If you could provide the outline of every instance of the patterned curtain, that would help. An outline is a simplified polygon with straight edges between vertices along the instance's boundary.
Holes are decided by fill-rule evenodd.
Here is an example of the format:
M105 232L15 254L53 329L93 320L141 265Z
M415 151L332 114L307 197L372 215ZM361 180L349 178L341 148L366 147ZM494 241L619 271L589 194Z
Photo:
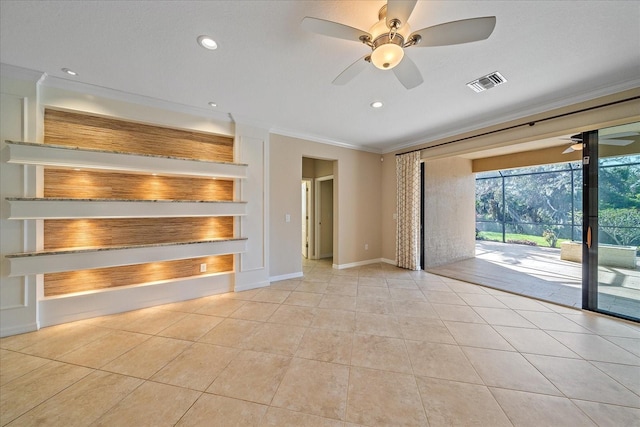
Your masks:
M414 270L420 270L420 244L419 240L420 232L420 150L405 154L396 156L397 194L397 206L396 257L398 267Z

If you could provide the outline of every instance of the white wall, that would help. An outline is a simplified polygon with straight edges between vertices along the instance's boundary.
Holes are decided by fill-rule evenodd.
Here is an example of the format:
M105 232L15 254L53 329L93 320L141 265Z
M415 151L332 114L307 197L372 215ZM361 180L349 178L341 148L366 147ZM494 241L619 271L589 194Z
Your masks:
M437 160L425 160L425 203L423 207L425 214L425 239L423 243L425 250L425 269L431 267L475 256L475 176L471 171L472 161L467 159L451 157ZM395 262L395 243L396 221L394 217L396 210L396 184L395 155L391 153L384 156L382 194L382 216L383 258L388 262Z
M237 185L236 200L247 201L247 216L240 217L238 236L247 238L247 251L237 257L235 281L235 290L238 291L269 286L269 185L269 134L267 130L244 124L237 124L234 146L236 162L248 164L248 177Z
M36 221L8 221L8 206L7 197L16 197L35 196L37 173L36 168L6 163L6 140L38 142L37 111L37 83L43 74L19 69L1 66L0 71L0 240L1 269L0 274L0 337L38 329L37 292L37 279L36 275L24 277L9 277L8 261L3 255L28 251L36 249Z
M4 336L34 330L42 326L134 309L233 290L243 290L269 285L269 186L269 134L267 130L247 125L235 125L228 116L212 113L206 109L185 108L100 88L75 83L69 84L56 80L39 80L42 74L2 65L1 81L2 97L1 121L2 139L35 142L42 142L43 115L44 108L54 108L182 129L213 133L235 137L235 161L249 163L248 176L237 185L237 199L247 201L247 215L237 222L237 235L248 238L247 251L237 258L236 273L210 276L206 278L177 280L150 286L121 289L63 298L44 298L41 275L8 278L8 261L3 255L38 250L42 240L42 221L8 221L8 197L35 197L42 191L42 167L14 165L6 163L3 149L1 168L1 234L2 268L0 276L0 335Z
M438 160L425 161L425 176L424 180L425 198L424 212L425 214L424 239L425 257L425 269L467 258L475 257L475 177L471 169L472 163L470 159L456 158L447 158Z
M271 279L278 280L289 277L299 277L302 273L302 257L300 249L301 231L301 207L300 180L302 176L302 158L307 157L334 161L334 240L333 257L335 266L340 268L380 261L381 255L380 213L381 201L381 166L380 155L275 134L271 134L270 139L270 246L271 261L270 265ZM290 214L291 222L285 222L286 214ZM368 244L368 250L364 249L364 244Z

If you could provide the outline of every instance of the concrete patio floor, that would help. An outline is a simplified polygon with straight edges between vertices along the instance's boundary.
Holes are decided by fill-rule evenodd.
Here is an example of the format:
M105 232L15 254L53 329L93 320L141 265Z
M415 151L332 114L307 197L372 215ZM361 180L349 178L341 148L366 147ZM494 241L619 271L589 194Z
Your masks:
M582 294L582 266L578 263L560 260L560 249L512 244L488 241L476 241L476 257L429 269L428 272L490 287L572 307L581 308ZM601 266L599 270L599 309L614 312L637 318L640 317L640 265L634 270Z

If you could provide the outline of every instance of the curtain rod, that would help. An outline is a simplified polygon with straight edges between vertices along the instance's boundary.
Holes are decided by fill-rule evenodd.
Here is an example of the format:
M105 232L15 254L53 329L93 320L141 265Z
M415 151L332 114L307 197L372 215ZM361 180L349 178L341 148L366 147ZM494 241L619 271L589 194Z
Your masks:
M437 144L427 147L416 149L401 153L395 154L398 156L424 150L459 142L475 138L489 135L526 126L533 126L537 123L543 122L593 110L610 106L638 99L640 99L640 95L595 106L589 107L574 111L540 119L533 121L510 126L499 129L478 134L471 136L465 137L450 141Z

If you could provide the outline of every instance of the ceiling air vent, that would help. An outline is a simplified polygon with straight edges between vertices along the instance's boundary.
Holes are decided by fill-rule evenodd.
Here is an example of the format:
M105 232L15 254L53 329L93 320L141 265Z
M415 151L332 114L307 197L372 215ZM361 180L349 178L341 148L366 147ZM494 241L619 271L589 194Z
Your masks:
M468 83L466 85L476 92L481 92L492 88L508 81L497 71L481 77Z

